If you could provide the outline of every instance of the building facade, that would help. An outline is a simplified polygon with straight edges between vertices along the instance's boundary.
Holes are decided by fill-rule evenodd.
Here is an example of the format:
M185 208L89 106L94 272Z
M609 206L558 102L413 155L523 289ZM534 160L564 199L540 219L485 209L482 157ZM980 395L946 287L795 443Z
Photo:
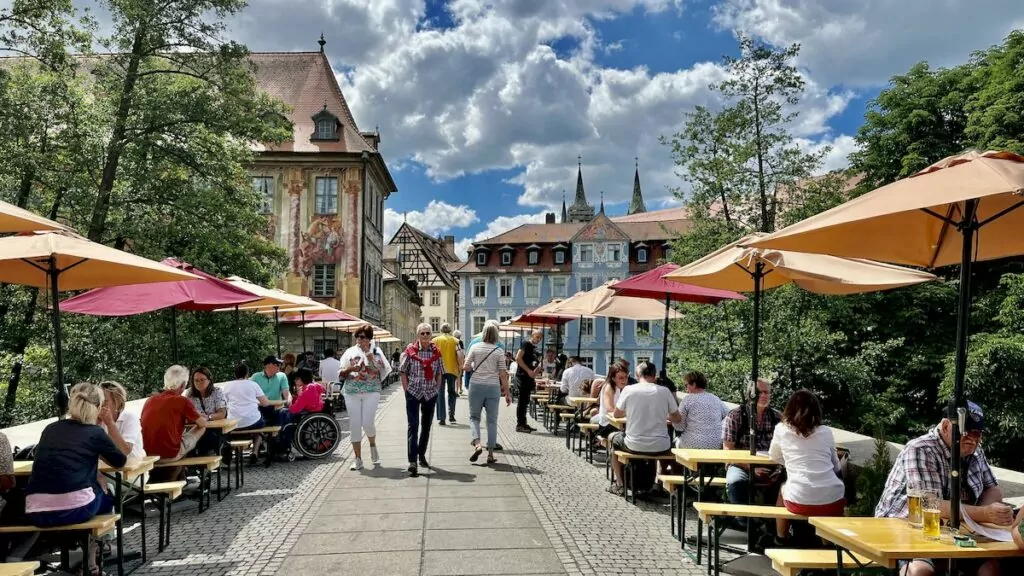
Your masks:
M429 323L435 332L439 331L441 324L449 323L456 327L458 319L459 281L449 268L462 265L454 250L454 235L435 238L409 224L405 221L389 242L385 250L386 257L398 261L404 273L417 284L421 301L421 313L419 321Z
M250 54L258 89L288 104L292 137L287 142L256 144L257 158L250 170L254 187L263 197L262 210L268 219L267 235L288 254L288 268L277 286L292 293L304 295L379 325L383 323L383 233L384 201L397 189L379 149L380 134L359 131L320 42L320 52Z
M384 316L383 325L396 337L400 339L399 346L415 341L416 337L416 329L422 315L420 298L417 282L406 274L397 260L384 259Z
M643 203L637 170L634 179L634 197L627 215L611 218L606 215L603 202L596 214L586 200L581 167L578 167L576 197L571 208L563 205L562 222L556 222L555 214L548 214L545 223L523 225L495 237L473 244L469 260L456 270L461 283L460 326L468 334L480 332L486 319L507 320L557 298L562 298L649 270L667 257L670 240L690 227L682 209L647 212ZM560 332L562 349L569 355L575 354L578 344L584 363L603 375L611 362L610 326L615 324L615 358L624 357L631 362L650 360L660 365L663 322L595 318L574 321L557 330L549 330L548 343Z

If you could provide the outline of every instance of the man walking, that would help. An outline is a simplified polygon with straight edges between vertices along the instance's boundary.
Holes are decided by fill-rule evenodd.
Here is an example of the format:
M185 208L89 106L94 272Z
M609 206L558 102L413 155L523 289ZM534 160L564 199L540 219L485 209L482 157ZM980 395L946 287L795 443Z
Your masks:
M408 472L415 477L418 473L418 464L429 469L429 464L425 457L432 421L444 370L440 350L431 341L431 328L429 324L423 323L417 327L417 341L409 344L401 356L398 369L405 394L408 426Z
M536 386L535 379L542 369L539 362L538 347L543 339L543 330L535 330L531 335L530 339L523 342L517 353L515 360L517 367L516 374L519 384L519 396L517 408L517 432L529 433L536 430L527 424L526 416L531 396Z
M454 425L455 421L455 409L457 397L456 382L460 374L464 356L463 352L459 349L459 341L451 334L452 329L449 323L443 323L440 328L442 333L433 339L433 343L440 351L444 367L441 387L439 388L436 408L438 421L441 426L446 425L445 414L445 399L447 390L447 410L448 418Z

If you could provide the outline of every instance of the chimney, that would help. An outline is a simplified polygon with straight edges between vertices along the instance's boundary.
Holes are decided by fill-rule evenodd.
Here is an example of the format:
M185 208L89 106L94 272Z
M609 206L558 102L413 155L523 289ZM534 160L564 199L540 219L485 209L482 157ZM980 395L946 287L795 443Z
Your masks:
M445 235L443 239L444 244L447 250L453 254L455 253L455 239L454 235Z
M545 224L552 224L556 223L556 214L552 212L550 212L545 214Z

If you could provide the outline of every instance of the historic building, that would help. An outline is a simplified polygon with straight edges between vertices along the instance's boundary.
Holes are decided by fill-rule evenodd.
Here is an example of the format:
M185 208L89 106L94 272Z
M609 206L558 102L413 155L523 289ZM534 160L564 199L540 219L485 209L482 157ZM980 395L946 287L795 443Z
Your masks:
M385 258L383 267L384 281L384 324L392 334L402 341L397 345L402 346L416 339L416 327L421 321L421 301L416 280L409 277L399 261L393 259ZM388 346L387 349L394 349L394 346Z
M287 104L291 111L286 119L292 126L292 139L278 144L265 143L254 145L259 155L251 170L253 185L263 196L262 210L268 217L268 235L288 253L288 269L277 285L292 293L303 294L379 325L383 323L383 220L385 199L398 191L379 148L380 133L359 130L323 49L325 42L321 36L319 52L277 53L252 53L249 59L255 68L256 83L261 90Z
M453 266L460 266L462 263L455 253L454 236L433 237L403 221L401 226L388 243L385 250L386 258L397 260L401 265L403 273L417 283L421 300L421 321L429 323L435 332L440 329L440 325L447 322L456 327L458 319L459 281L450 270Z
M474 243L468 261L456 270L462 286L460 294L460 327L469 334L480 332L486 319L506 320L556 298L561 298L651 269L667 256L669 241L690 227L684 210L680 208L647 212L643 201L638 169L634 176L634 191L628 214L617 217L606 216L603 200L596 214L586 199L581 166L578 166L575 200L570 208L563 207L562 222L556 222L555 214L549 213L544 224L525 224L492 238ZM644 358L661 364L661 322L623 320L596 318L568 323L561 331L564 351L573 355L577 348L578 334L582 334L581 352L584 362L603 374L610 363L609 322L616 323L615 357L625 357L633 363Z

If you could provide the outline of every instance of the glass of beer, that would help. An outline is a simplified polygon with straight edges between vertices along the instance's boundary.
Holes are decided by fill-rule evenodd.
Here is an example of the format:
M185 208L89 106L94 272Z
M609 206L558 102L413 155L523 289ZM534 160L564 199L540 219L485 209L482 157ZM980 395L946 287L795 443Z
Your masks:
M922 512L922 489L907 486L907 493L908 515L908 521L911 526L915 528L921 528L923 523Z
M941 500L939 494L934 491L922 491L921 502L923 528L923 532L926 539L933 540L939 540L941 536Z

